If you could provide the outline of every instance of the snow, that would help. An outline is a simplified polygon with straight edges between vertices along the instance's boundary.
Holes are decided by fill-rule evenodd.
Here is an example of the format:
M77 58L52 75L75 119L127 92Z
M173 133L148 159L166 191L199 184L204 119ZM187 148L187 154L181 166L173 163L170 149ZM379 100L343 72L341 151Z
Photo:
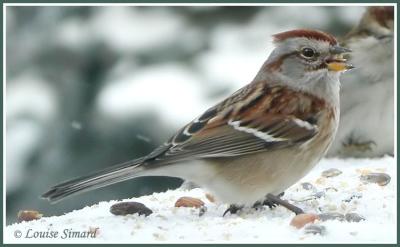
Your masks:
M222 216L228 205L218 202L210 202L205 195L205 191L199 188L189 190L179 189L126 200L141 202L151 209L154 213L147 217L135 215L121 216L114 216L108 210L116 201L104 202L65 214L61 216L47 217L34 221L10 225L6 227L4 235L4 243L396 243L396 162L394 157L385 157L375 159L324 159L317 167L298 183L287 190L284 198L299 206L309 213L334 212L344 213L353 212L363 216L366 220L359 223L334 220L317 223L326 227L326 233L322 235L305 234L304 229L299 230L289 225L294 214L282 207L278 207L271 210L266 207L261 210L246 208L235 215ZM189 196L198 198L205 202L207 210L203 216L199 216L199 209L174 207L176 200L183 196ZM360 176L369 172L382 172L391 175L391 182L385 186L380 186L376 184L365 184L361 182ZM93 231L98 227L96 238L63 238L63 231ZM36 231L58 231L60 235L56 238L24 238L29 230L30 236ZM321 176L322 171L335 167L344 173L334 177L326 178ZM309 182L315 186L315 191L305 190L300 183ZM319 198L308 200L314 193L324 191L325 196ZM15 238L14 234L18 229L22 234L22 238ZM361 198L354 198L349 202L344 202L352 196L356 195Z

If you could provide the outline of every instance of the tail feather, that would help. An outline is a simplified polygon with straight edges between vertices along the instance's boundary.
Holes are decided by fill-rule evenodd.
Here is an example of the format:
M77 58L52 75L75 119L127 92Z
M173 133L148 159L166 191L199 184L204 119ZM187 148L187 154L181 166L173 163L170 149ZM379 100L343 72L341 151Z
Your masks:
M116 165L93 174L86 176L67 181L54 186L40 197L48 200L53 203L55 203L67 197L113 184L127 180L138 176L138 172L143 169L141 165L144 159L140 158L135 160L129 161L122 164Z

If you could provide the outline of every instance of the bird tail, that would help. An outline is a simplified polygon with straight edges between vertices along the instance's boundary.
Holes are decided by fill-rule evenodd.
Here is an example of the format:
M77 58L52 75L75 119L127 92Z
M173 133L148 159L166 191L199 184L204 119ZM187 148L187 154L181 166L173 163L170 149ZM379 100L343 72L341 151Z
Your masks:
M141 165L143 162L143 158L138 158L140 159L133 160L117 165L111 167L92 174L87 176L81 177L64 182L54 186L50 188L50 190L43 194L41 197L48 200L52 203L55 203L60 201L67 197L99 188L103 187L120 182L139 176L138 173L144 169Z

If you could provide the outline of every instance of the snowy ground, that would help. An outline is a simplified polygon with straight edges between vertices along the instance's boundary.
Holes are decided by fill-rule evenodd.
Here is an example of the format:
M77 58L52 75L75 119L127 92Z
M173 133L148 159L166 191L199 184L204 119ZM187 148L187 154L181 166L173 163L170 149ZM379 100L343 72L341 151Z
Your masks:
M245 209L237 215L229 215L222 217L227 205L216 202L212 203L205 196L205 192L201 189L169 191L127 200L141 202L151 209L154 213L147 217L135 215L123 216L114 216L108 210L116 201L104 202L72 212L62 216L46 217L39 220L6 226L4 237L5 243L129 243L396 243L396 160L392 157L385 157L380 159L368 160L355 160L325 159L308 175L301 181L287 190L284 198L299 206L309 213L335 212L344 213L353 212L362 216L367 220L356 223L336 220L325 221L316 223L325 226L326 232L321 235L306 234L303 228L299 230L289 225L294 214L281 207L272 210L265 208L261 210ZM189 196L198 198L205 202L207 210L203 216L199 216L199 209L189 208L174 208L175 201L182 196ZM380 186L376 184L365 184L360 181L360 175L371 172L382 172L391 175L391 182L385 186ZM65 231L89 231L98 228L96 238L63 238ZM27 234L32 237L38 231L43 232L59 231L58 238L26 238ZM330 168L336 168L344 172L336 177L326 178L321 176L321 172ZM315 190L307 190L302 187L301 182L308 182L315 186ZM320 198L312 197L317 192L323 192ZM20 233L20 238L14 237Z

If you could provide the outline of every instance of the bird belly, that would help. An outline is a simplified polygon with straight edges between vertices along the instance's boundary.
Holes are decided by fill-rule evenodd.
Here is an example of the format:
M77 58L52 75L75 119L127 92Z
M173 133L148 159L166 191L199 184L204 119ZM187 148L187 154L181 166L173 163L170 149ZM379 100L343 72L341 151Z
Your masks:
M223 164L220 163L212 165L215 171L215 178L205 186L216 193L216 196L220 198L224 202L242 205L251 205L260 200L263 200L268 193L276 195L284 191L303 177L316 165L319 160L304 153L285 150L274 151L261 153L248 158L244 157L237 159L226 160Z

